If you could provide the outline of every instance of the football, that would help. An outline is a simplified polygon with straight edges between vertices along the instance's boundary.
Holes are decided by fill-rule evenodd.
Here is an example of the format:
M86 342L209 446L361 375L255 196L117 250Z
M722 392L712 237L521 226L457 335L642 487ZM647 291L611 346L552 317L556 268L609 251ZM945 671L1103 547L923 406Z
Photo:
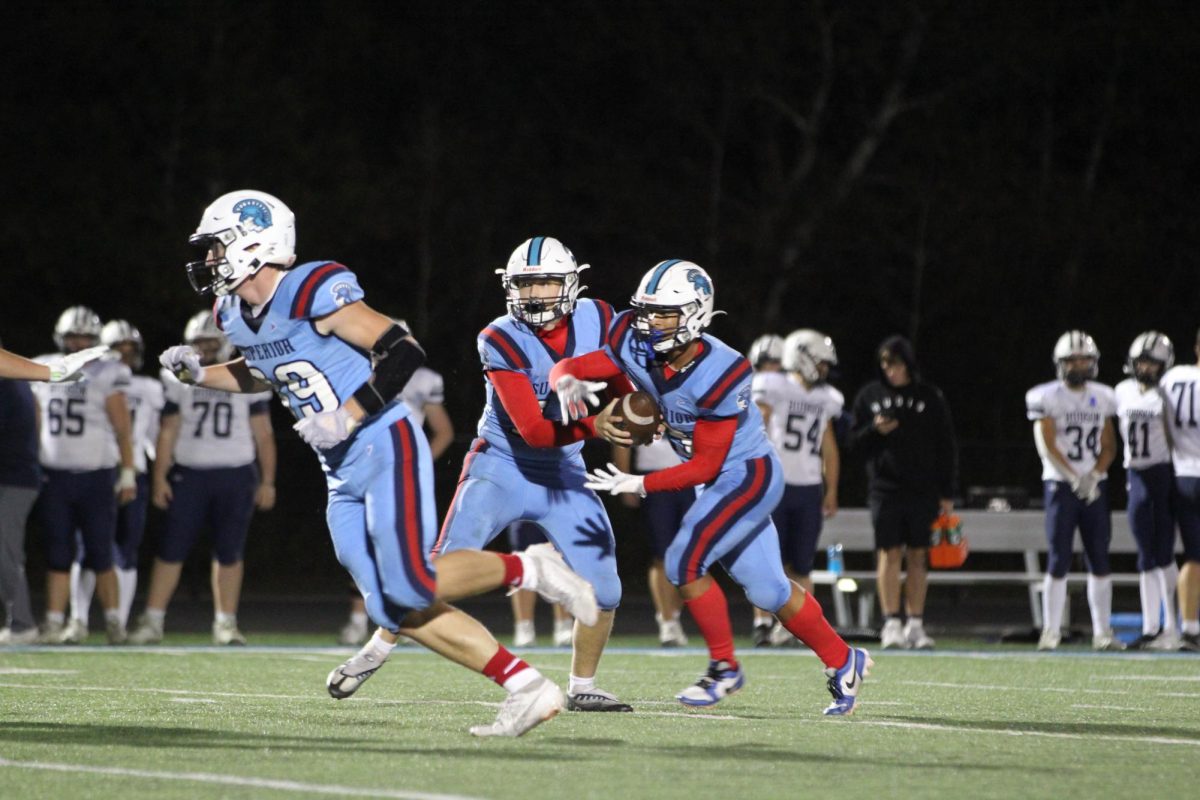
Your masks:
M614 411L622 420L617 426L631 434L635 445L642 445L650 443L658 431L659 425L664 421L657 403L649 393L637 391L622 397Z

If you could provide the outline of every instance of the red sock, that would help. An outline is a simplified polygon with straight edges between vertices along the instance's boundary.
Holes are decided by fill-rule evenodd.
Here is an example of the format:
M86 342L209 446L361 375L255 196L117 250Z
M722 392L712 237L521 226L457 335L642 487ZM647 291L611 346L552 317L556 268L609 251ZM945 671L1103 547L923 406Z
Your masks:
M514 692L527 685L537 678L539 673L531 668L525 661L514 655L501 645L496 653L483 669L482 674L503 687L510 692Z
M806 593L803 606L789 620L781 620L784 627L806 645L811 648L827 667L842 668L849 656L849 647L825 619L820 605L812 593Z
M505 570L503 586L519 586L523 579L524 575L524 567L519 557L514 554L497 554L503 561Z
M717 583L713 581L708 589L698 597L685 602L707 645L712 660L725 660L734 668L738 667L734 652L733 635L725 595Z

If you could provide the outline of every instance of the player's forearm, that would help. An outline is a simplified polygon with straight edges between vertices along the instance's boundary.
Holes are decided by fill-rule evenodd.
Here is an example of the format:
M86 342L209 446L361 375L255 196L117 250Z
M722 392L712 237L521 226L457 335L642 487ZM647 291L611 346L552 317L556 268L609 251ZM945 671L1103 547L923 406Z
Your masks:
M589 417L564 425L545 418L529 379L523 374L507 371L496 370L487 372L487 378L494 388L498 400L523 440L531 447L542 448L562 447L576 442L595 437L595 417Z
M170 469L174 462L174 450L177 440L181 422L179 414L171 414L163 416L160 422L160 428L156 443L156 458L154 462L152 475L155 483L161 483L166 481Z
M698 486L709 482L716 478L725 462L737 427L736 419L714 421L699 420L693 432L693 455L689 460L679 465L647 474L644 481L645 492L673 491Z
M620 367L601 349L581 356L565 359L555 364L549 375L549 382L551 386L555 386L558 380L564 376L569 375L582 380L605 380L615 378L623 373Z
M269 419L265 414L251 415L251 424L256 446L256 457L259 469L261 486L274 486L276 482L277 458L277 449Z
M33 361L0 348L0 377L4 377L18 380L37 381L48 381L50 377L50 371L48 366Z
M197 384L208 388L237 393L259 392L269 388L253 377L242 358L234 361L204 367L203 374L203 380Z

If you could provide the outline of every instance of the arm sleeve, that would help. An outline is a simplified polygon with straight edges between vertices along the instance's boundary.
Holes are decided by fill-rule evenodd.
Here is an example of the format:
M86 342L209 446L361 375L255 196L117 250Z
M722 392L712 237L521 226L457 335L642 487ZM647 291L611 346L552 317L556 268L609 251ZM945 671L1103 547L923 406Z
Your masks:
M597 350L581 356L565 359L555 364L550 373L549 381L552 388L560 378L566 375L571 375L582 380L605 380L623 376L622 371L605 350Z
M874 428L874 417L867 394L868 387L864 387L856 397L851 414L852 420L848 444L851 449L866 452L872 451L878 443L879 435Z
M531 383L525 375L508 370L495 370L485 373L495 389L498 399L519 433L528 445L537 448L561 447L595 436L594 417L589 417L564 426L544 417Z
M737 419L707 420L697 420L693 433L693 455L690 460L679 465L647 474L644 481L645 492L673 491L700 485L714 479L720 471L731 446L737 427Z
M939 402L941 414L941 428L938 433L939 447L938 454L939 476L939 490L941 498L952 498L956 496L958 487L958 449L951 416L948 405L939 390L935 395Z

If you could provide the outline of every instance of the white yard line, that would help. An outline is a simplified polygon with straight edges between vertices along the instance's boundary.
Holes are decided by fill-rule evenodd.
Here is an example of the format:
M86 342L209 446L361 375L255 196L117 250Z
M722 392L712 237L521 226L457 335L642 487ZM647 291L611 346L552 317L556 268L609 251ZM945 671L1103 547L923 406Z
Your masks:
M1077 704L1072 704L1070 708L1085 709L1110 710L1137 712L1144 712L1146 709L1139 707L1132 707L1109 705Z
M377 789L339 785L307 783L296 781L233 776L209 773L174 772L49 762L17 761L0 757L0 767L140 778L165 781L188 782L302 793L375 798L399 798L403 800L478 800L467 796L393 789Z
M39 669L17 668L5 667L0 669L0 675L68 675L77 674L78 670Z

